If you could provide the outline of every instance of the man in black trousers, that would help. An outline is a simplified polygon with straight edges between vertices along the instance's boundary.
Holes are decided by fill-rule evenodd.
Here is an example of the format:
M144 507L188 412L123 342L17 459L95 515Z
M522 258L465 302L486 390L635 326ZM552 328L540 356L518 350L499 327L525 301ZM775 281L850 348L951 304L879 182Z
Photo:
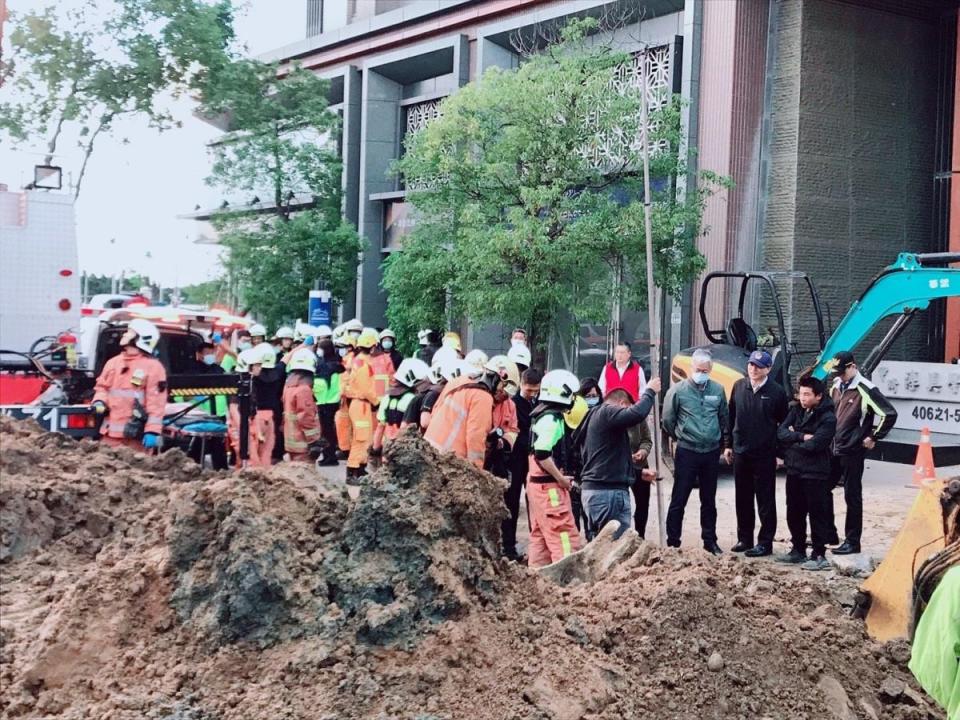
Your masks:
M503 555L513 561L519 562L523 559L516 547L516 536L521 494L527 479L530 447L529 443L531 424L530 414L537 400L542 377L539 371L533 368L528 368L521 374L521 389L513 398L517 413L518 435L510 454L510 484L504 495L504 500L510 514L502 523Z
M757 350L751 353L748 362L748 377L740 379L734 384L729 401L729 421L734 446L724 451L725 460L733 465L735 482L735 500L738 542L731 551L742 552L748 557L771 556L777 524L776 495L776 460L778 427L787 415L788 399L784 389L768 377L773 360L767 351ZM754 501L760 522L756 545L754 541L755 514Z

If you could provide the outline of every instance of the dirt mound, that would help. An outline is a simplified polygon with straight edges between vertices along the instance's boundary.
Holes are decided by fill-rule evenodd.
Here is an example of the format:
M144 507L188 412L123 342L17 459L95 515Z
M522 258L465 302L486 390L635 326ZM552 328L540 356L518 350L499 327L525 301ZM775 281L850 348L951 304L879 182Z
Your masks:
M617 544L604 537L579 558L544 576L497 559L502 498L500 482L460 461L438 456L416 437L402 437L356 501L305 466L282 465L268 472L202 473L176 452L155 459L40 433L36 428L0 419L0 526L3 550L0 625L0 716L183 720L303 718L501 718L573 720L577 718L940 718L909 684L904 645L875 645L843 606L853 587L852 581L689 551L659 550L629 535Z

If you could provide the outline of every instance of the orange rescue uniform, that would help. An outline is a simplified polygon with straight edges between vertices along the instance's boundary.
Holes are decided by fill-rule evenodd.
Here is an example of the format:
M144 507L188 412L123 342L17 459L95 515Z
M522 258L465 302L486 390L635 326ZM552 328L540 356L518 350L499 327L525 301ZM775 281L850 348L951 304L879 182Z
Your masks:
M320 440L322 433L317 406L314 398L312 384L289 384L284 387L283 398L284 420L284 440L285 448L292 461L310 462L309 446Z
M349 376L342 388L342 394L346 400L348 417L350 422L350 447L347 463L348 469L358 469L366 466L369 445L372 438L374 409L379 403L380 398L375 394L374 371L367 353L358 353L352 361Z
M135 357L122 352L107 362L96 382L94 400L106 403L108 413L101 427L101 437L109 445L123 445L143 450L141 437L130 438L124 437L124 429L133 417L135 404L139 402L146 415L143 432L162 435L163 420L167 398L165 369L159 360L139 352Z
M433 447L442 452L451 452L482 469L484 461L487 436L493 428L493 397L489 391L467 378L457 378L445 387L433 411L430 423L424 437Z

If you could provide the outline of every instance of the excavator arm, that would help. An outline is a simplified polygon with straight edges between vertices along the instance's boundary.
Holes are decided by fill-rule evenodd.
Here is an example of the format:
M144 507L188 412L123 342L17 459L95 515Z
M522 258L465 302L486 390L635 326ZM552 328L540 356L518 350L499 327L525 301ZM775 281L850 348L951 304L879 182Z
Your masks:
M895 262L877 275L850 309L825 344L813 365L812 376L824 379L830 374L833 356L841 350L853 350L881 319L894 315L900 316L878 347L860 368L869 373L916 312L927 308L931 300L952 297L960 297L960 269L947 267L949 263L960 262L960 253L937 253L925 254L901 253Z

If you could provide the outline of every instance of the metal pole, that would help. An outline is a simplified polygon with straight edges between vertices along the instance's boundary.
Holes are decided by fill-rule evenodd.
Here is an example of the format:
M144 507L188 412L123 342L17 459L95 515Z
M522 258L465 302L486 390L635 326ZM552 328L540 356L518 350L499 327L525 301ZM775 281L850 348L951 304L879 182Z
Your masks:
M651 378L660 377L660 347L659 330L660 324L656 316L657 308L654 285L652 224L651 215L652 206L649 173L649 154L647 84L647 51L644 49L641 76L641 117L643 136L642 149L643 169L647 291L651 368ZM655 399L653 410L654 428L652 433L655 467L658 477L662 466L662 457L659 400ZM656 489L659 541L661 546L666 546L664 502L662 485L659 480L655 483Z

